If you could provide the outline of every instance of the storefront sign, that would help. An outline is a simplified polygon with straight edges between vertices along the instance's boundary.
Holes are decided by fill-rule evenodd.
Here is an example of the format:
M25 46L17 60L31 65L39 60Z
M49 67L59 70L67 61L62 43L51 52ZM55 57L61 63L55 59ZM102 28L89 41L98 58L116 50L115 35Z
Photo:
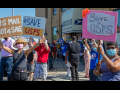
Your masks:
M29 37L33 36L36 37L42 37L43 33L44 33L45 27L46 18L36 17L24 16L23 23L23 34L28 36Z
M0 18L0 38L8 37L22 35L23 34L22 29L21 15L17 16L15 16L3 18Z
M111 41L115 42L116 40L117 24L117 18L118 14L117 12L109 11L102 11L94 10L90 10L88 14L87 13L86 17L83 18L83 32L82 30L83 34L83 38L95 39L100 40Z

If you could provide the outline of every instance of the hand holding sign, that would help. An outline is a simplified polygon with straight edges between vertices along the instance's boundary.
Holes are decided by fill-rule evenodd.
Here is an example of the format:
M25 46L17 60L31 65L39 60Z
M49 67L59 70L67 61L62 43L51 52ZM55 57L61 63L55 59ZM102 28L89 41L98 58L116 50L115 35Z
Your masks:
M46 39L44 35L42 37L44 43L46 40Z
M98 53L102 55L104 55L105 54L101 46L98 46Z

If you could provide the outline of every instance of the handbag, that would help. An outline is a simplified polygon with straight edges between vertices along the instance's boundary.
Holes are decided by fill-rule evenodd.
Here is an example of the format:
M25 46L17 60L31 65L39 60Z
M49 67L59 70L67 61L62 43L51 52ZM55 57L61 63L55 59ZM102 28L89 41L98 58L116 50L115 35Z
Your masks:
M14 68L14 66L19 57L22 53L24 51L21 51L19 55L17 57L13 63L12 71L11 72L10 76L8 80L9 81L12 79L16 80L20 80L21 78L20 79L21 71L23 69L25 68L23 68L19 69L21 68Z

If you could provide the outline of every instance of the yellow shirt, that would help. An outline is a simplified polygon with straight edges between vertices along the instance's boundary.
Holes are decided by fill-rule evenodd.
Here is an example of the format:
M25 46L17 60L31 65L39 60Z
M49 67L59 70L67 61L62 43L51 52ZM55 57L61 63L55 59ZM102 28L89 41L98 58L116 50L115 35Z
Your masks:
M57 49L60 49L60 44L57 44Z

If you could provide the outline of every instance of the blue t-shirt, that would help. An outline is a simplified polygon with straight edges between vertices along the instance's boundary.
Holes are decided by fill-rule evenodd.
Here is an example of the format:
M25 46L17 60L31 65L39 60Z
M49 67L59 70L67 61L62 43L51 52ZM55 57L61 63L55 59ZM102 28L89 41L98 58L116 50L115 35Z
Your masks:
M83 44L80 44L81 48L82 50L83 48Z
M96 52L92 50L91 51L90 55L91 53L91 55L90 68L91 69L95 69L96 65L97 62L98 64L98 52ZM101 59L101 54L100 56L100 61Z
M60 47L62 51L62 54L66 52L67 48L67 46L65 45L63 45Z

